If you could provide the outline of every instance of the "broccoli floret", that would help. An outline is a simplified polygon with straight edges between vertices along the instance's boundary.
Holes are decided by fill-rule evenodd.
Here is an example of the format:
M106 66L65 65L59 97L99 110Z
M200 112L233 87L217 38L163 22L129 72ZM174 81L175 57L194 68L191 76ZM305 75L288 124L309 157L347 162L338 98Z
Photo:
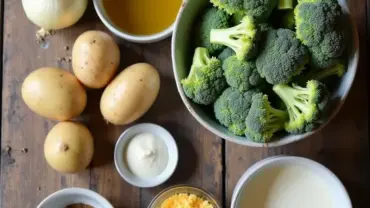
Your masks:
M311 60L310 65L316 68L326 68L336 63L336 61L343 53L346 48L344 31L341 23L343 14L337 0L302 0L294 10L295 15L297 38L302 41L303 44L307 46L311 54Z
M234 56L235 54L235 52L230 48L226 47L218 56L218 59L223 62L225 60L231 56Z
M219 122L230 130L234 134L240 136L244 134L245 126L245 120L248 114L251 104L253 95L259 91L254 89L243 93L236 89L230 87L226 89L216 101L214 104L214 108L215 116Z
M325 85L318 81L314 80L307 81L306 87L301 87L294 84L291 86L284 84L278 84L273 87L274 92L279 96L286 105L289 116L289 121L285 123L285 131L293 133L302 133L311 131L317 127L321 120L329 99L329 94L327 89Z
M223 75L222 64L219 60L213 57L211 58L207 49L205 48L199 47L196 48L190 72L187 78L180 81L182 85L186 96L194 102L198 104L208 105L214 102L217 98L220 95L227 85L225 79Z
M280 110L273 108L268 100L268 96L261 93L258 93L253 96L252 100L252 104L246 119L246 127L245 132L246 136L256 142L261 142L265 143L270 141L275 132L279 131L284 129L284 125L287 120L288 122L288 115L286 111Z
M232 87L237 89L243 92L248 90L260 84L262 79L261 78L257 71L254 61L242 61L238 60L236 56L231 56L224 61L222 66L227 83Z
M242 20L240 24L230 28L224 29L212 29L210 35L210 42L216 44L221 44L226 46L232 49L236 54L239 60L243 60L246 58L251 58L252 54L254 55L256 51L257 33L257 28L251 17L245 16Z
M341 62L330 67L323 69L313 69L311 70L300 78L299 80L303 81L312 80L318 80L320 81L332 76L335 76L342 77L346 71L345 67Z
M210 54L215 54L219 52L225 48L225 46L218 44L211 44L210 41L210 32L212 28L216 29L227 28L230 26L229 23L229 15L228 15L223 11L216 8L208 8L205 12L201 17L200 21L199 26L197 29L197 33L198 33L197 37L198 43L197 45L204 47L208 49Z
M274 8L276 7L277 1L278 0L211 0L211 1L214 5L215 6L225 11L229 14L234 14L240 12L245 12L243 13L252 17L256 20L260 22L266 20L269 16Z
M308 62L309 56L307 48L295 37L295 33L288 29L280 29L276 30L269 30L266 32L261 44L262 46L260 54L257 58L256 63L257 69L261 76L261 77L265 78L268 83L273 84L280 84L287 83L291 80L293 76L300 74L304 68L304 65Z

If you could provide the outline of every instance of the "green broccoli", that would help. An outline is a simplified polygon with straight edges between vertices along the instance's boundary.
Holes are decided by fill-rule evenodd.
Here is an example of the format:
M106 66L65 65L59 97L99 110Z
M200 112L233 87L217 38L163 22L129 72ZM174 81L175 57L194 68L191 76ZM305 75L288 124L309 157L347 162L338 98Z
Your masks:
M326 68L334 65L343 53L346 47L344 30L341 23L343 14L337 0L301 0L294 11L295 15L297 38L302 41L303 44L307 46L311 54L311 58L310 65L315 68Z
M190 72L187 78L180 81L182 85L186 96L196 103L206 105L213 103L222 92L225 88L227 84L223 75L222 64L219 60L213 57L211 58L207 49L205 48L199 47L196 48Z
M243 93L236 89L230 88L226 89L216 101L214 104L214 108L215 116L220 123L225 126L234 134L240 136L244 134L245 126L245 118L247 117L251 104L253 95L259 91L254 89Z
M261 142L265 143L270 141L275 132L279 131L284 129L284 125L288 120L288 115L286 111L280 110L273 108L268 100L268 96L261 93L258 93L253 96L252 100L252 104L246 119L246 127L245 132L246 136L256 142Z
M235 54L235 53L231 48L227 47L218 55L218 59L223 62L225 60L231 56L234 56Z
M302 133L311 131L317 127L323 117L323 113L328 103L329 99L329 94L327 89L325 85L318 81L314 80L307 81L306 87L301 87L294 84L291 86L284 84L278 84L273 87L274 92L279 96L286 105L289 116L289 121L285 123L285 131L292 133Z
M212 29L210 35L210 42L216 44L220 44L225 45L233 50L236 54L239 60L243 60L246 58L251 58L255 55L256 51L257 33L257 28L251 17L245 16L242 20L240 24L230 28L224 29Z
M295 36L294 32L288 29L279 29L277 30L269 30L266 32L262 42L263 47L261 48L260 55L257 57L256 62L257 69L261 76L261 77L265 78L268 83L273 84L282 84L287 83L291 80L293 76L299 75L302 71L309 58L309 54L307 48L303 45L300 42Z
M323 69L313 69L298 79L301 80L305 81L309 80L323 80L329 77L334 76L342 77L346 71L345 67L341 62L330 67Z
M216 9L217 8L208 8L201 17L200 20L199 27L197 27L197 37L198 45L202 47L204 47L208 49L210 54L216 54L225 48L225 46L218 44L211 44L210 41L210 35L211 29L216 29L227 28L230 26L229 23L229 15L227 15L224 11Z
M274 8L276 7L277 1L278 0L211 0L211 1L214 5L215 6L221 9L226 11L229 14L234 14L239 12L243 12L247 15L251 16L256 20L260 22L266 20L269 16Z
M226 59L223 63L222 67L224 71L224 75L226 79L227 82L231 87L236 88L243 92L248 90L260 84L262 79L261 78L258 73L254 61L242 61L238 60L236 56L230 56L230 57Z

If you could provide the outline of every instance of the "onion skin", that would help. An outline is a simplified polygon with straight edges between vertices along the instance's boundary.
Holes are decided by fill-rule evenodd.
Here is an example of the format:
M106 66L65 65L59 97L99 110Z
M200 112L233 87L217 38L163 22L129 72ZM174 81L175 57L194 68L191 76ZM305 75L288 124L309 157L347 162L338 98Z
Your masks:
M76 23L83 15L87 7L88 0L22 0L22 5L28 19L36 25L46 30L57 30L69 27Z

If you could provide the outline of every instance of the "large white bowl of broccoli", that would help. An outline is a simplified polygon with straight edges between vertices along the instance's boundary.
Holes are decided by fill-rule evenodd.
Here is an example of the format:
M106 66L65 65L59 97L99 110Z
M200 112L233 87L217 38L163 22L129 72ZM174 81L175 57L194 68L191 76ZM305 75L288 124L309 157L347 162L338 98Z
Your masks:
M359 47L357 29L350 16L349 8L344 0L267 0L189 0L184 2L177 18L172 39L172 54L173 66L177 88L184 103L192 115L206 128L217 135L229 141L248 146L280 146L300 140L309 136L323 128L338 112L349 92L355 77L359 56Z

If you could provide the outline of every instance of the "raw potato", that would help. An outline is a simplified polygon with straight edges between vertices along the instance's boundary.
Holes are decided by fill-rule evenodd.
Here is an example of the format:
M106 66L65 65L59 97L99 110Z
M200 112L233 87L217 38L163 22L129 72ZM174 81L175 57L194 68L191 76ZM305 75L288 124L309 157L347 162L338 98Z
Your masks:
M72 65L74 73L81 82L86 86L90 88L102 88L106 86L113 77L116 71L120 61L120 52L118 47L112 37L105 33L100 31L87 31L80 35L77 39L73 47L72 52Z
M133 122L142 116L151 106L157 97L160 87L160 79L159 74L153 66L145 63L139 63L128 67L121 72L107 87L103 93L100 104L100 108L103 116L110 123L118 125L125 125Z
M87 100L86 91L73 74L58 68L41 68L34 71L27 76L22 85L22 97L27 106L34 112L47 118L63 121L79 116L85 108Z
M50 166L56 170L63 173L75 173L84 170L88 166L92 159L94 150L93 138L89 130L83 125L79 123L75 122L60 122L51 129L46 138L44 145L44 154L45 158Z

